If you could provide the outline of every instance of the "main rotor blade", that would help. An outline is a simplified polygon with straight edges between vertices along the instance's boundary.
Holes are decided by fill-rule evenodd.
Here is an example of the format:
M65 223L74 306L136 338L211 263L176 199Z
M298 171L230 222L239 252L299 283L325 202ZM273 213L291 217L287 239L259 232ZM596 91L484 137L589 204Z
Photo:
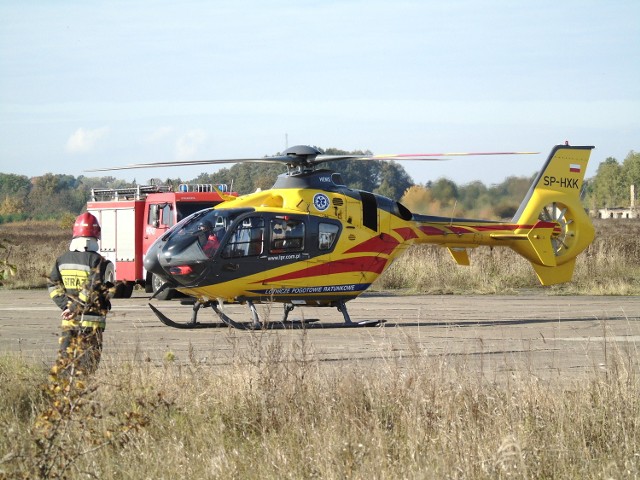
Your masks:
M325 162L345 160L401 160L424 161L434 161L447 160L446 157L457 156L483 156L506 155L523 155L536 154L540 152L453 152L449 153L428 153L406 154L383 154L379 155L369 154L360 155L356 154L343 154L337 155L321 154L281 155L257 158L245 158L197 160L172 161L131 164L118 167L108 167L84 170L90 172L113 171L118 170L188 166L240 163L246 162L253 163L281 163L291 166L320 164Z
M304 159L297 157L281 156L258 158L246 158L232 159L198 160L173 161L132 164L118 167L108 167L83 170L87 172L94 172L149 168L156 168L186 166L208 165L238 163L281 163L289 165L305 164L316 164L333 161L348 160L389 160L393 159L420 160L436 161L437 160L447 160L442 158L415 158L417 155L408 155L412 158L406 158L402 155L386 155L382 156L364 155L317 155L319 156ZM421 154L416 157L422 157Z
M282 157L247 158L233 159L194 160L156 162L132 164L118 167L109 167L84 170L88 172L109 171L132 169L153 168L200 165L222 164L250 162L253 163L287 163L291 162L291 158L282 156Z
M541 152L450 152L446 153L428 153L406 154L373 155L368 159L381 160L388 159L411 160L430 160L436 157L467 156L484 156L507 155L527 155L538 154ZM436 160L442 159L444 158L436 158Z
M459 156L484 156L507 155L529 155L538 154L541 152L451 152L449 153L427 153L407 154L349 155L319 155L314 159L310 159L308 163L319 163L337 160L377 160L382 161L386 160L413 161L445 161L450 159L446 157Z

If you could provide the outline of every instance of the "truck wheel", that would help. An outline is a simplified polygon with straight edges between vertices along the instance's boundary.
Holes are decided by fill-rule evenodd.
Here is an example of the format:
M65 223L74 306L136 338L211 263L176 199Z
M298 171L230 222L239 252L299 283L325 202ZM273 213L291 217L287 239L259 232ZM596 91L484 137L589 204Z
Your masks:
M176 291L172 288L167 288L154 298L161 300L170 300L174 295ZM161 278L154 274L152 276L152 285L154 293L162 286L164 282Z
M115 291L113 295L113 298L123 298L124 294L124 290L125 286L124 286L123 282L117 282L115 286Z
M126 282L125 281L124 286L122 293L122 298L131 298L135 284L134 282Z
M122 298L123 294L123 287L122 282L118 282L115 277L115 268L113 262L109 261L105 269L104 278L105 283L110 283L114 285L115 289L113 296L113 298Z

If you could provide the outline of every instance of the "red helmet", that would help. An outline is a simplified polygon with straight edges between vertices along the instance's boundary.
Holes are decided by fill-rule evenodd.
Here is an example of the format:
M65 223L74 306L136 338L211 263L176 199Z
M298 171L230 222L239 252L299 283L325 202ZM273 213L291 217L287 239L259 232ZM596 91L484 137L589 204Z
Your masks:
M93 237L97 239L101 239L101 228L96 217L90 213L86 212L76 218L73 228L73 238L82 237Z

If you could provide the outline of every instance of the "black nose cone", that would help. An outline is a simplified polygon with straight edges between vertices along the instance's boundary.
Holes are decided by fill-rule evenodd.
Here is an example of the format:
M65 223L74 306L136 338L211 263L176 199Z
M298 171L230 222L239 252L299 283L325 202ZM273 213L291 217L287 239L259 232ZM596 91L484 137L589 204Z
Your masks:
M157 275L163 275L164 271L161 266L159 260L158 255L161 251L158 242L155 242L149 249L146 254L144 258L144 266L147 271Z

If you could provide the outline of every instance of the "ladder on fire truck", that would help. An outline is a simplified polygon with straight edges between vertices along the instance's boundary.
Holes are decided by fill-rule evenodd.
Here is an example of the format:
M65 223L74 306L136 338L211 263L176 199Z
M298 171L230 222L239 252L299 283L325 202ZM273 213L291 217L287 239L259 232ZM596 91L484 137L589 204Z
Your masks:
M117 188L91 189L91 201L98 201L139 200L144 199L148 194L170 192L175 191L171 185L137 185L137 186ZM212 184L180 184L177 189L178 192L212 192L216 191ZM218 191L229 192L228 186L224 184L216 185Z

